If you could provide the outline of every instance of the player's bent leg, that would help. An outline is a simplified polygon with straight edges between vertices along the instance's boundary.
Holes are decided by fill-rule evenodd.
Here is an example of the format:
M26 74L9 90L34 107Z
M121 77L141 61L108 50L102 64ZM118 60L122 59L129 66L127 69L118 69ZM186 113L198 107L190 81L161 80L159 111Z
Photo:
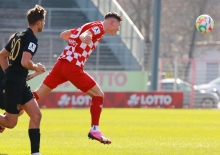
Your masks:
M23 105L22 106L22 107L24 110L28 115L30 117L29 128L38 128L40 127L40 123L42 115L40 111L39 107L35 98L32 98L30 101Z
M5 127L4 126L0 126L0 133L2 133L5 129ZM21 109L19 112L18 116L21 116L24 112L25 111ZM11 126L7 128L14 128L14 126L18 123L10 125ZM3 114L6 115L6 112Z
M30 117L29 128L28 132L31 144L31 153L34 154L39 154L40 144L40 123L42 116L41 112L40 111L39 107L35 98L32 98L31 100L26 103L27 104L22 105L22 107L29 116Z
M100 96L104 97L104 93L103 93L100 88L96 83L96 85L86 92L90 97L96 96Z
M2 133L5 129L5 127L0 125L0 133ZM24 110L22 109L20 109L18 116L21 116L24 112ZM6 112L3 114L6 115ZM13 128L13 124L12 127L10 128Z
M5 127L4 126L0 126L0 133L2 133L5 129ZM21 109L19 112L18 116L21 116L24 112L25 111ZM5 113L2 115L6 115L6 111ZM12 127L13 127L13 126L12 125Z
M111 144L111 140L107 138L105 138L99 129L99 123L100 117L102 110L104 99L104 94L101 90L98 85L96 85L88 91L87 90L87 94L91 97L92 97L92 103L90 107L91 119L91 124L92 126L89 133L88 132L88 137L92 139L94 139L104 144Z
M46 85L45 84L41 84L33 93L36 99L37 100L42 98L51 92L53 89L52 89Z
M79 89L84 92L88 94L92 99L92 103L90 107L91 119L91 128L88 135L89 138L94 139L102 143L106 144L110 144L112 142L111 141L103 136L99 130L99 122L100 116L102 109L103 102L104 98L104 94L101 90L98 85L94 80L88 73L84 72L78 67L75 68L71 66L71 69L73 68L74 71L70 73L70 71L69 73L70 67L68 68L69 65L65 67L68 69L67 71L63 73L67 76L64 77L67 79L74 85Z
M4 115L0 114L0 126L1 126L12 129L13 128L17 125L18 118L18 114L13 114L6 112L6 114Z

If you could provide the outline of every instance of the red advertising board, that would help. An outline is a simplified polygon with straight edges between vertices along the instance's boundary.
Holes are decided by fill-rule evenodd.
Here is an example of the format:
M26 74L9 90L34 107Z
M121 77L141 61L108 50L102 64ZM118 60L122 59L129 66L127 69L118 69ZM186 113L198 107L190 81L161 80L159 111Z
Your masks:
M183 93L181 92L105 92L105 97L103 106L106 108L135 108L146 107L153 108L157 107L168 108L182 108L183 106ZM42 99L41 98L38 102L40 107L53 108L61 108L59 107L67 108L88 107L90 106L91 98L87 95L85 93L79 92L52 92Z

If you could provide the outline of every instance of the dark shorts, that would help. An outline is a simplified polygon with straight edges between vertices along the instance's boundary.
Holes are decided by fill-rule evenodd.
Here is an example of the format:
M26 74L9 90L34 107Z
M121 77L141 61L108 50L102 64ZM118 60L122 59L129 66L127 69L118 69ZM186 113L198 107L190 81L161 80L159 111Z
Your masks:
M64 59L58 59L58 60L51 71L46 77L43 82L45 85L52 89L56 88L59 85L67 81L69 81L77 88L84 92L86 92L95 86L96 84L95 80L87 73L80 67Z
M4 93L0 88L0 109L4 110L5 108L5 104L4 100L5 96Z
M3 110L5 109L4 100L4 95L5 97L3 90L4 89L3 86L4 73L1 67L0 68L0 109L4 109Z
M25 79L27 78L25 78L16 76L13 78L11 77L6 80L5 85L5 108L6 112L13 114L18 114L20 109L20 106L23 105L28 102L34 97L30 88L30 86L28 86Z

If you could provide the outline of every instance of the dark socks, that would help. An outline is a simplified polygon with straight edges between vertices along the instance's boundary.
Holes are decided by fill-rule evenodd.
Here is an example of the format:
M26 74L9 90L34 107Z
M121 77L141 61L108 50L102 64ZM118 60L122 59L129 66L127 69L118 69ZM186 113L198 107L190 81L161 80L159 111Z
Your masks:
M40 146L40 129L29 129L28 132L30 140L31 146L31 153L34 153L39 152Z

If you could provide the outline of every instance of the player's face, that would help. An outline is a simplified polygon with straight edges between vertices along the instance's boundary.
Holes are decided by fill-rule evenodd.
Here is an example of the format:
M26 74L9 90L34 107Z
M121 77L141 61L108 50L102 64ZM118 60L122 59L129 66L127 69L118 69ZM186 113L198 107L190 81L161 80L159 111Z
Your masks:
M118 30L119 32L120 26L120 22L116 19L112 19L110 28L109 32L111 35L115 35L117 32Z
M38 32L42 32L43 29L45 24L45 19L43 19L39 21L38 28Z

